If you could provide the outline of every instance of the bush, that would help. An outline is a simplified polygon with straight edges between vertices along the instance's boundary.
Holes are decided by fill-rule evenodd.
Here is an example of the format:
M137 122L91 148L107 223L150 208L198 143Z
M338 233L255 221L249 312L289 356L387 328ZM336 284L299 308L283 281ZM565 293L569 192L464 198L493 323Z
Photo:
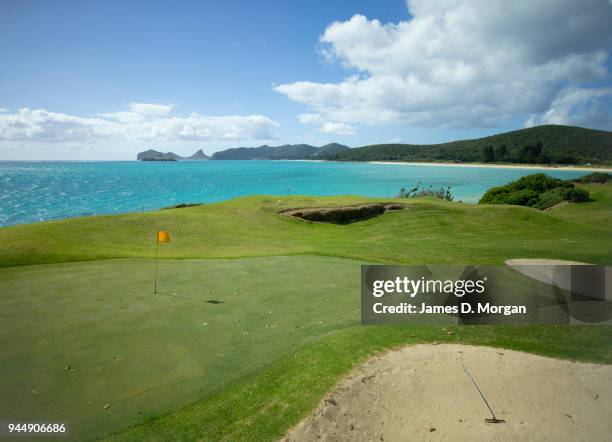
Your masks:
M575 188L572 182L558 179L550 177L544 174L534 174L526 176L502 186L494 187L488 190L482 197L479 202L481 204L504 204L528 206L534 207L542 210L553 206L565 200L572 202L580 202L588 200L589 195L587 191ZM596 179L599 180L604 179L600 175L590 174L588 180Z
M598 183L602 184L612 180L612 174L605 172L594 172L574 180L575 182L586 183Z
M566 189L563 194L563 199L571 202L576 203L587 201L589 197L589 192L583 189L574 188Z
M502 204L518 205L527 206L533 206L538 200L538 195L535 191L528 189L507 193L503 198Z
M542 173L538 174L528 175L508 184L509 187L515 190L529 189L534 191L537 193L542 193L558 187L573 187L573 183L550 177Z
M499 187L494 187L488 190L480 199L479 204L494 204L496 203L501 204L501 202L495 202L500 198L501 198L509 192L508 186L497 186Z
M560 203L564 200L564 189L560 188L556 188L546 192L541 195L538 200L532 207L542 210L552 207ZM573 190L572 188L568 190Z
M505 204L533 206L537 203L540 195L556 188L572 188L574 185L570 182L550 177L541 173L526 176L502 186L495 187L488 190L479 201L480 204Z

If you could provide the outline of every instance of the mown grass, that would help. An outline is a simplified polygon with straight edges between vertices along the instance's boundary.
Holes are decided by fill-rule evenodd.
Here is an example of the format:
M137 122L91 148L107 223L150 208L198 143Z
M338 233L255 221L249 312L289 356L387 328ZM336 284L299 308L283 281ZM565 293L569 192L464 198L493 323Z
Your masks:
M278 439L317 405L328 391L351 369L372 355L396 346L423 343L456 343L492 346L537 353L549 356L608 363L612 363L612 327L498 327L466 326L444 329L437 327L412 327L373 326L369 327L352 327L321 339L285 356L271 366L245 377L227 388L214 393L178 411L150 419L142 424L104 439L109 441L224 440L264 441Z
M310 224L276 214L285 207L343 204L374 200L360 197L248 197L206 206L155 212L74 219L0 229L0 290L0 398L0 415L6 419L45 418L71 421L74 439L83 440L114 432L110 440L273 440L299 421L348 370L371 355L394 346L422 342L458 342L502 347L579 360L612 363L612 327L454 327L452 336L440 327L359 327L359 264L363 262L408 263L500 263L509 258L554 258L609 264L612 256L611 214L612 185L589 186L593 202L560 207L547 212L521 207L477 206L430 200L410 200L411 209L348 225ZM155 228L168 229L173 241L160 247L160 295L151 294Z
M28 266L0 269L0 368L0 415L4 419L31 419L35 417L70 421L72 435L80 440L97 436L140 421L148 416L178 407L268 364L307 342L358 322L360 268L357 262L334 257L296 256L222 260L166 260L159 265L159 294L153 294L154 261L146 259L125 259Z

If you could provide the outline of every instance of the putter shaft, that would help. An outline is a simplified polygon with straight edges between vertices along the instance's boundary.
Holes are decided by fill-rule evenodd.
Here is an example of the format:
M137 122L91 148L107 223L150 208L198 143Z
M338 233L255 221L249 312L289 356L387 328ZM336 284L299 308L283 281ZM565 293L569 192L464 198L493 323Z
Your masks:
M490 423L504 423L505 420L497 418L494 413L486 398L465 366L462 364L465 372L469 379L481 398L483 402L487 408L492 418L485 418L485 422Z

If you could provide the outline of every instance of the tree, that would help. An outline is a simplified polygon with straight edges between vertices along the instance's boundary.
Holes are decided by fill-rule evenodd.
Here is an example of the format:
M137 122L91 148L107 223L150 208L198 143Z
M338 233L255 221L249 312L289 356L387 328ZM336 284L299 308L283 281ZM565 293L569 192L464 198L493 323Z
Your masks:
M486 162L494 162L495 160L495 156L494 151L492 146L487 146L483 148L483 161Z
M507 152L507 148L505 144L502 144L499 149L499 158L502 162L503 161L506 159Z
M534 145L532 146L531 151L531 155L534 160L539 157L542 151L543 147L542 143L539 141Z

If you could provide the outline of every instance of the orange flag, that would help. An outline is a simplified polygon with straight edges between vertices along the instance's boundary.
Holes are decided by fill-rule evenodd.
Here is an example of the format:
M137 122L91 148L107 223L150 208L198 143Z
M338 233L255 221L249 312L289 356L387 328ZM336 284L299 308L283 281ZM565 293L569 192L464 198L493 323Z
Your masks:
M170 236L168 232L159 230L157 233L157 242L160 243L166 243L170 242Z

